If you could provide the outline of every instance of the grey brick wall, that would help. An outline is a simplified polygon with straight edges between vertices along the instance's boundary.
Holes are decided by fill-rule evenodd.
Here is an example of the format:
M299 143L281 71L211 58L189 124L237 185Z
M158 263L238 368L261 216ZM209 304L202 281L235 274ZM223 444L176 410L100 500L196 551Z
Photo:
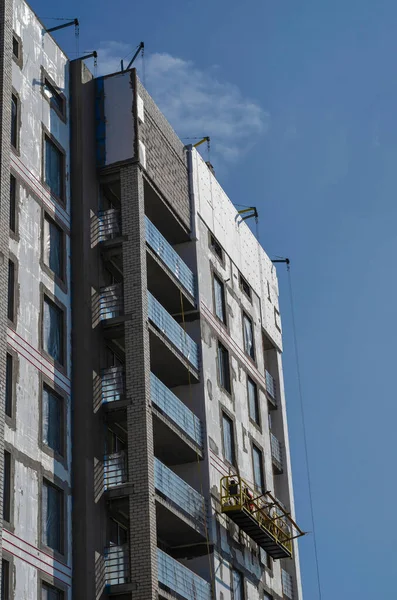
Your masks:
M132 318L125 323L126 394L129 401L127 412L128 434L128 461L129 479L133 487L133 492L130 496L130 558L131 582L135 588L131 593L131 598L138 600L156 600L158 595L157 560L157 544L154 475L154 453L150 391L150 359L149 336L147 324L146 246L145 238L143 178L139 165L131 165L120 168L123 231L129 237L123 244L124 296L125 313Z
M12 77L12 0L1 0L0 5L0 474L1 478L0 485L0 509L2 514L4 433L5 381L7 336L7 299L9 236L9 208L10 186L10 150L11 128L11 99ZM0 524L0 552L2 545L2 519Z
M165 199L189 230L191 224L188 179L187 154L183 144L140 81L137 78L137 92L144 102L144 123L138 122L138 139L145 145L146 153L146 171Z

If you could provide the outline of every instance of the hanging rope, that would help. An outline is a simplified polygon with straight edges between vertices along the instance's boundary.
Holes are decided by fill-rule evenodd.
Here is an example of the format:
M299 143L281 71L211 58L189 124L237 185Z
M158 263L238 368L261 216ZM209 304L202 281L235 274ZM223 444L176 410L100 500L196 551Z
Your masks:
M296 328L294 305L290 264L287 264L287 268L291 311L293 335L298 385L298 391L300 402L300 408L302 424L304 447L308 486L311 518L313 535L313 542L315 558L318 590L318 596L319 600L322 598L318 554L316 534L311 481L309 461L305 414L304 408L302 387L300 369L299 353Z

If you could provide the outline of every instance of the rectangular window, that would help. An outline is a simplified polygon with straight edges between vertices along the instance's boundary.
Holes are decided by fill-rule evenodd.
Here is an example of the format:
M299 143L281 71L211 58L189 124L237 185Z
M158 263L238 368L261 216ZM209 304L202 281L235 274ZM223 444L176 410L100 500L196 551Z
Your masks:
M63 311L54 303L45 296L44 295L43 322L43 348L54 360L63 365L63 343L64 339L63 322Z
M263 462L263 458L262 451L257 447L253 444L253 467L254 479L255 487L259 490L264 490L264 483Z
M12 232L16 233L16 179L12 174L10 177L10 195L9 218L9 227Z
M233 569L232 574L232 600L244 600L244 582L242 574L238 571Z
M63 278L63 265L64 261L63 252L63 231L51 218L46 215L45 214L44 221L43 259L45 265L50 269L61 279Z
M243 326L244 346L244 350L254 361L255 357L254 339L253 334L253 327L252 320L243 312Z
M45 385L44 384L42 392L42 439L43 443L56 452L61 455L63 454L63 399L55 393L52 389Z
M221 261L223 261L223 250L221 246L214 236L211 233L210 240L210 244L211 248Z
M3 558L2 561L1 585L1 600L10 600L10 565L9 561Z
M41 596L41 600L64 600L64 592L46 583L43 583L42 586Z
M251 287L241 274L240 275L240 285L242 290L249 299L251 299Z
M42 497L42 542L48 547L59 552L63 552L63 492L48 481L43 480Z
M19 116L18 103L18 99L16 95L12 93L11 106L11 145L16 149L18 149L18 120Z
M45 138L44 169L44 181L49 187L52 193L62 200L63 198L64 170L64 158L63 154L49 137L46 134Z
M264 600L273 600L273 597L269 594L266 592L264 592Z
M8 522L10 522L11 514L11 455L8 451L4 451L4 463L3 486L3 519Z
M65 108L66 106L64 97L49 80L47 77L44 77L43 86L43 92L46 97L49 101L52 108L54 108L63 118L65 115Z
M19 59L20 57L20 44L18 40L14 34L13 36L13 54L16 59Z
M252 379L248 377L247 379L249 410L250 417L256 424L260 425L260 415L259 406L257 385L255 383Z
M11 354L7 353L6 360L6 384L5 409L5 415L11 418L13 415L13 358Z
M8 270L8 304L7 313L9 321L14 321L15 317L15 265L13 261L9 259Z
M122 546L128 542L128 532L127 528L122 525L117 521L111 518L109 520L109 541L110 545L118 546Z
M229 362L229 353L227 349L218 341L218 358L219 380L220 386L224 388L228 393L231 393L230 363Z
M224 413L222 413L223 444L224 454L224 458L231 464L235 464L235 452L234 435L233 420Z
M222 281L214 274L214 287L215 309L215 314L222 322L226 324L226 315L225 294L224 285Z

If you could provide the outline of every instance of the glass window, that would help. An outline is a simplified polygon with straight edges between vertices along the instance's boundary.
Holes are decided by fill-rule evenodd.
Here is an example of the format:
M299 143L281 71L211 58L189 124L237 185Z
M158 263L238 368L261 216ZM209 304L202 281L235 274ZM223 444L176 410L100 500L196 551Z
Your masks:
M222 415L223 439L224 457L229 463L234 464L235 460L234 434L233 422L224 412Z
M49 99L50 105L54 108L63 116L65 112L65 103L64 98L61 93L59 93L56 89L50 82L47 77L44 78L43 89L44 95Z
M232 599L235 600L244 600L244 588L243 577L241 573L239 571L233 570L232 573L232 592L233 590Z
M12 93L11 108L11 144L16 150L18 145L18 100L16 96Z
M51 389L44 384L42 394L42 442L61 455L63 451L63 400Z
M4 462L3 485L3 519L8 522L10 522L11 514L11 455L8 451L4 451Z
M43 583L42 585L41 600L63 600L64 598L64 592L46 583Z
M63 527L63 492L45 479L43 482L42 505L42 540L45 545L59 552L63 552L63 537L62 533Z
M128 534L127 529L115 520L111 518L109 520L109 539L110 545L114 545L118 546L126 544L128 540Z
M246 280L245 280L241 274L240 275L240 284L241 288L245 294L250 300L251 298L251 290L250 286Z
M259 425L260 423L260 414L259 410L258 393L257 386L248 376L247 381L248 390L249 412L250 416L253 421Z
M264 592L264 600L273 600L273 597L269 594L266 592Z
M5 413L8 417L12 417L13 407L13 358L11 354L7 353L6 360L6 386L5 409Z
M254 336L253 338L253 327L251 319L243 312L243 324L244 346L245 352L253 359L255 359Z
M45 214L44 223L44 230L43 253L44 264L46 264L61 280L63 276L63 231L55 222L46 215Z
M45 136L45 174L44 178L45 182L49 187L52 193L62 199L63 199L63 174L64 158L62 153L52 141L49 137Z
M218 358L219 380L220 386L224 388L228 393L231 393L230 363L229 362L229 353L227 349L218 341Z
M44 297L43 326L43 349L55 360L61 364L63 364L63 313L60 308L46 297Z
M211 244L211 248L221 261L223 261L223 252L222 248L219 243L213 235L211 235L210 238Z
M215 313L218 318L224 323L226 323L226 316L225 297L224 283L214 274L214 286L215 308Z
M13 261L9 260L8 271L8 302L7 313L9 321L14 321L15 315L15 266Z
M16 179L12 174L10 177L10 195L9 218L9 227L11 231L15 233L16 229Z
M9 561L3 558L2 561L1 585L1 600L10 600L10 565Z
M253 448L253 463L254 481L256 488L260 490L264 490L264 485L263 464L263 460L262 451L254 445Z
M18 39L13 34L13 55L18 59L20 55L20 45Z

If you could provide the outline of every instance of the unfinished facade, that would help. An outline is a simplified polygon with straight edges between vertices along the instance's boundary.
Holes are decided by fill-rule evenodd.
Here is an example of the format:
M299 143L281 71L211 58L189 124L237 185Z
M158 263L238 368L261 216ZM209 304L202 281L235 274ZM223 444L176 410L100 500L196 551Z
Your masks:
M274 266L195 148L184 146L132 70L95 79L82 60L69 61L24 0L4 3L0 26L0 134L1 153L0 282L4 300L0 307L0 379L3 462L2 599L98 600L110 596L122 600L184 599L189 600L302 600L297 542L301 532L295 522L281 356L282 347L277 280Z

